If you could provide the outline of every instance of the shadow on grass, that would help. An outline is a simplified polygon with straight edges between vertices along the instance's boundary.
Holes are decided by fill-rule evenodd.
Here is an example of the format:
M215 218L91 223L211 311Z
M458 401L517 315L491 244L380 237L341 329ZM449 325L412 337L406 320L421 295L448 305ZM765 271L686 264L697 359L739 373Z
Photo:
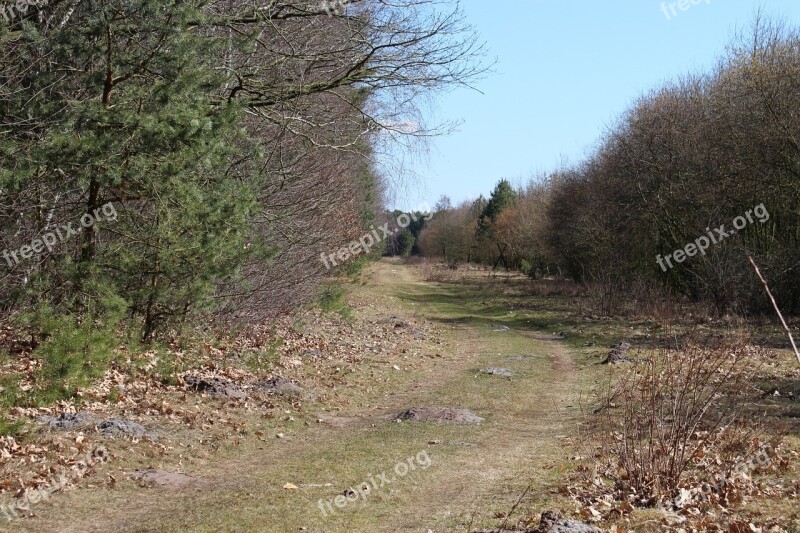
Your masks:
M461 325L491 329L497 329L503 326L515 331L551 335L555 333L564 333L566 342L580 347L590 341L598 345L620 341L613 331L605 333L577 315L574 299L562 296L532 296L505 284L488 285L485 281L479 282L462 281L458 283L451 282L431 283L406 287L395 295L403 302L431 309L430 317L433 321L450 326ZM620 329L606 320L599 325L606 329Z

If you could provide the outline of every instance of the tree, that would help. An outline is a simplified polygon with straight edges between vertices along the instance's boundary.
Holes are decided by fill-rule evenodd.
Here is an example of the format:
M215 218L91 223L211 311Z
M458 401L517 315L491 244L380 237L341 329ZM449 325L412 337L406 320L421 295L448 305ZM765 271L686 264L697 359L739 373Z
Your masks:
M397 254L402 257L407 257L410 255L415 244L416 239L412 233L408 228L403 228L397 235Z
M362 0L332 14L320 3L281 0L158 2L151 0L55 1L0 29L4 50L0 84L25 89L0 94L0 246L10 251L110 203L119 215L116 221L91 225L76 238L39 252L31 262L0 264L0 306L20 312L46 303L58 312L80 313L109 292L122 298L146 339L157 331L213 311L250 319L281 312L312 298L328 273L319 257L362 235L380 208L384 183L371 162L382 132L425 137L447 127L425 124L414 104L420 94L472 80L482 72L480 42L465 21L457 2ZM396 127L414 120L415 129Z
M492 223L496 222L497 218L506 208L515 204L517 197L517 193L506 179L502 179L497 184L492 192L488 201L480 217L481 225L487 227Z
M440 199L437 202L434 208L435 213L445 212L453 209L452 202L448 195L442 195Z

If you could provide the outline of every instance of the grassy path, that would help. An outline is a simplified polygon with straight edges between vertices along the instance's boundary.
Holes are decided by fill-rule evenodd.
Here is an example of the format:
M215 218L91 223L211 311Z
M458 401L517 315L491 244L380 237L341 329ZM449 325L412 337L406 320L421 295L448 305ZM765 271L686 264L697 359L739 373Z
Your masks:
M368 283L355 289L354 298L377 297L401 316L412 316L438 322L449 345L439 358L422 357L400 378L366 367L359 370L372 384L366 389L340 392L354 396L350 408L337 414L339 424L322 424L309 421L286 439L263 442L253 439L200 465L193 464L191 473L203 480L196 486L171 491L124 485L112 491L105 488L74 490L43 506L37 518L16 523L14 529L42 531L273 531L347 532L358 531L464 531L474 514L474 528L498 524L493 514L507 511L530 483L533 487L521 508L532 512L565 505L555 493L579 419L579 396L589 388L590 375L560 341L536 340L535 332L518 329L520 313L507 321L513 329L501 330L508 313L497 306L486 308L481 291L474 287L421 282L413 269L385 261L371 269ZM381 417L416 405L468 408L486 419L478 425L454 425L390 421ZM376 485L381 473L389 482L342 508L324 505L350 486L372 479ZM511 368L518 374L511 379L478 373L486 366ZM370 307L356 307L356 320L369 320ZM382 359L397 357L399 366L406 363L398 354L381 354ZM406 475L398 462L415 465ZM298 486L297 490L284 489L286 482Z

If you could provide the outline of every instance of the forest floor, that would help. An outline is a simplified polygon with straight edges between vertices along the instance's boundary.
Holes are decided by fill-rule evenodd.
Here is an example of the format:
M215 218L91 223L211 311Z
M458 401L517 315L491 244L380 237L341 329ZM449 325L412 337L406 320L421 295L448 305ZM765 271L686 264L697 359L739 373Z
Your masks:
M146 436L108 438L97 427L43 433L34 425L0 447L6 495L0 495L0 505L15 501L7 497L38 483L14 474L23 466L57 464L73 466L77 456L102 446L109 461L93 463L85 474L43 500L16 510L17 518L7 523L0 513L0 531L304 531L313 532L390 531L439 532L498 527L511 509L516 509L510 524L552 509L571 514L580 506L563 489L586 449L582 428L607 369L598 364L611 344L649 335L660 327L647 321L576 319L570 298L531 297L502 279L428 281L422 268L387 260L368 267L348 289L349 314L344 318L308 313L239 344L235 341L209 346L199 357L182 352L169 369L152 353L149 364L122 363L97 390L88 391L81 409L106 419L129 419L147 428ZM783 394L766 399L796 424L788 431L795 447L800 406L795 399L800 380L787 373ZM230 390L192 388L188 379L163 379L166 371L222 380ZM650 510L625 518L626 529L658 531L659 514ZM787 517L799 508L797 500L762 504L757 512ZM263 395L255 385L279 374L290 387L272 387ZM48 466L37 473L39 486L46 485ZM469 414L434 408L468 410L484 420L476 421ZM16 415L32 417L38 413L21 411Z

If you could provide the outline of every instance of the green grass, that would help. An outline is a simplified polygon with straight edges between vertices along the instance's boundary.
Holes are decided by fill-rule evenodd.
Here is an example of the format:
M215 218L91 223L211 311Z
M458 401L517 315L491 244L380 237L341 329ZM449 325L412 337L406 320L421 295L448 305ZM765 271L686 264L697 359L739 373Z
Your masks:
M278 338L271 341L270 346L264 349L252 350L245 355L244 362L245 367L255 373L258 373L273 368L279 360L279 355L278 351L283 343L283 339Z
M21 421L15 421L9 420L4 416L0 415L0 436L14 436L19 434L20 430L25 427L25 422Z

